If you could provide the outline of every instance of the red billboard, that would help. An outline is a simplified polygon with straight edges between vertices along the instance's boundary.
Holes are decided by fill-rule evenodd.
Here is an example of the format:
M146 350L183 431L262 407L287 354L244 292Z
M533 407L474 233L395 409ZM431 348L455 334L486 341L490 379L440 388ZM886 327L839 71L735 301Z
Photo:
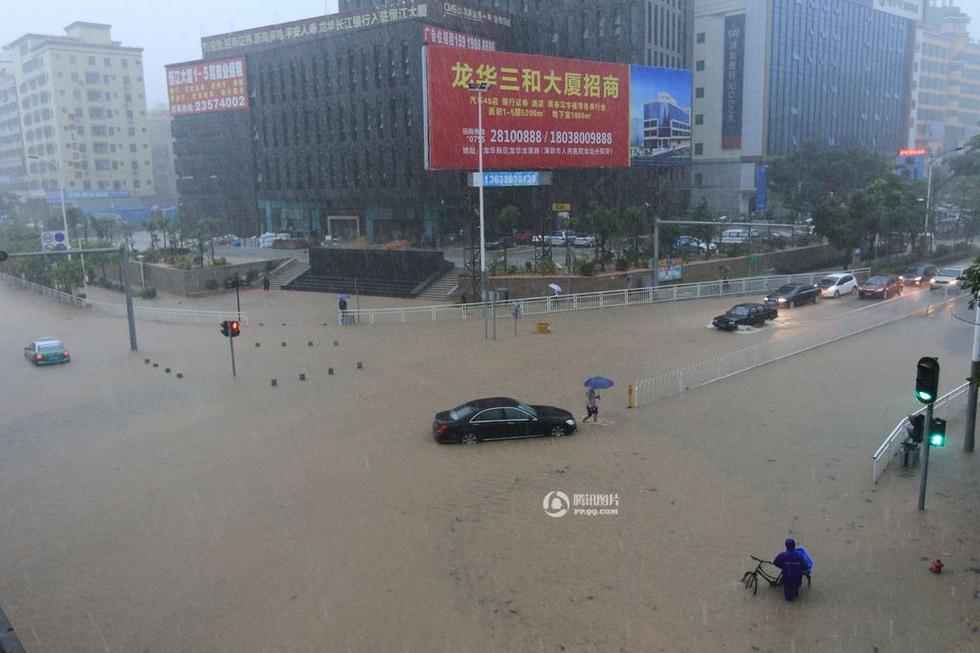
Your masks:
M484 168L488 170L526 169L628 167L630 163L630 69L628 65L479 50L428 46L426 50L427 168L432 169L477 169L478 94L469 88L471 83L488 83L491 89L483 93Z
M249 107L245 61L242 57L228 60L172 65L166 67L169 104L171 116L200 114L213 112L245 109Z

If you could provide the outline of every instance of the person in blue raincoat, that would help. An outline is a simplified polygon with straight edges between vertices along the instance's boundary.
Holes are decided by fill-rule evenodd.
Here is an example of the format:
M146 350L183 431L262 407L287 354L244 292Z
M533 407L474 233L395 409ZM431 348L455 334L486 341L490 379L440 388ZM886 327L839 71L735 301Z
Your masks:
M795 542L791 537L785 540L785 550L776 556L772 564L781 569L782 573L782 582L786 601L793 601L798 594L804 571L808 566L802 557L797 551Z

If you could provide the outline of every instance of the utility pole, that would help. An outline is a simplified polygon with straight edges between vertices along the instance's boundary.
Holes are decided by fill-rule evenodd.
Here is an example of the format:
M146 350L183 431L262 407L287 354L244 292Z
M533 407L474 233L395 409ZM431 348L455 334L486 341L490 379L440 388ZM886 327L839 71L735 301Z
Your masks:
M926 408L924 426L924 435L920 481L918 501L918 510L924 511L929 461L929 455L931 447L929 439L933 418L933 403L927 403Z
M119 247L121 276L124 288L125 294L131 351L138 351L136 332L132 292L130 278L130 272L128 264L128 251L124 245Z
M974 339L968 393L967 415L964 439L964 451L970 453L974 451L978 393L977 383L980 378L980 303L975 307L974 330Z
M236 369L234 349L234 337L229 333L228 339L230 344L231 364L232 368L233 378L237 377L237 373Z

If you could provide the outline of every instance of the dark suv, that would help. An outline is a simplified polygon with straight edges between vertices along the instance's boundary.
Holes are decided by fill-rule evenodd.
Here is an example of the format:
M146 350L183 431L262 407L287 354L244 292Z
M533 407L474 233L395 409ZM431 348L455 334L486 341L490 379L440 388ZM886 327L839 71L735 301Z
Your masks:
M938 270L935 265L928 263L921 263L909 267L899 278L905 285L921 286L928 285L937 274Z

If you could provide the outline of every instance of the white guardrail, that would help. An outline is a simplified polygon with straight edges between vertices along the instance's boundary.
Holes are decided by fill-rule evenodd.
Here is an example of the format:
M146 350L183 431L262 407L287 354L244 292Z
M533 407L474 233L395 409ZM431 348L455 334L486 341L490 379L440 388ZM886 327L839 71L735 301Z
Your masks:
M901 451L901 443L906 439L906 427L911 424L906 416L893 430L872 456L873 464L873 482L876 484L892 459ZM949 409L951 402L966 393L970 384L966 382L938 398L933 405L934 415L945 419L949 419ZM923 406L911 414L913 416L925 413L927 406ZM921 446L929 446L927 441Z
M918 305L911 307L900 297L870 306L839 317L830 322L811 327L802 327L784 335L780 332L770 339L687 367L673 370L642 379L634 384L634 406L639 407L657 400L680 394L687 390L725 379L733 376L890 323L920 314L930 314L938 307L962 298L955 297L938 303L925 306Z
M493 315L497 318L513 318L515 305L521 316L540 315L550 313L610 308L624 306L765 293L787 283L814 283L834 270L790 275L776 275L637 288L497 301L493 303ZM412 307L365 309L348 309L346 321L338 311L337 324L373 326L379 324L482 318L483 303L474 303ZM860 268L848 271L862 281L870 274L870 268Z
M9 287L15 287L32 291L73 307L93 310L110 315L125 317L127 313L125 304L94 301L82 298L5 273L0 273L0 279ZM153 307L134 304L134 314L136 318L168 323L210 323L239 317L236 310L206 310ZM242 313L241 320L244 324L248 324L247 314Z

